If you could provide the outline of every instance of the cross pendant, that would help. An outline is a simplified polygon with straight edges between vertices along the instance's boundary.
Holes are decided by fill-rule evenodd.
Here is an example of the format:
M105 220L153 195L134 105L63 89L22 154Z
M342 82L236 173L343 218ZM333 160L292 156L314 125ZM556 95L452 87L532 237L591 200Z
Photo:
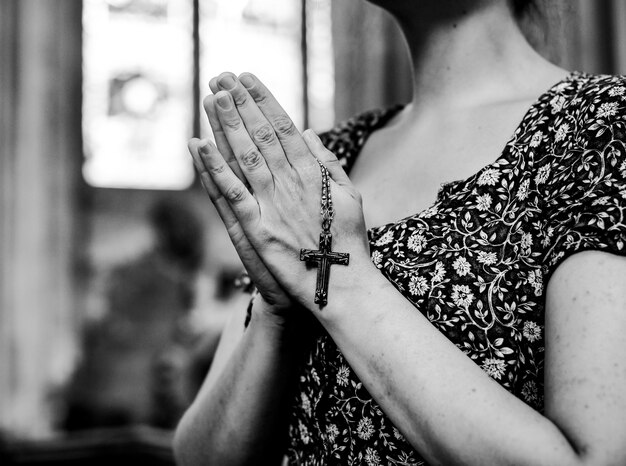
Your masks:
M327 304L328 298L328 290L330 270L330 266L334 264L344 265L348 265L349 261L349 253L338 253L332 251L332 234L323 230L320 235L319 250L301 249L300 254L300 261L315 262L318 267L316 289L315 298L314 302L323 306Z

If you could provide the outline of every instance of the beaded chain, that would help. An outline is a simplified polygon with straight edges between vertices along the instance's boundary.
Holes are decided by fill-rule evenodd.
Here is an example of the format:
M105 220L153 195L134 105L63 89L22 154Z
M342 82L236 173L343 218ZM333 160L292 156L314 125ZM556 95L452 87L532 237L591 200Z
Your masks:
M332 201L332 197L330 193L330 177L327 169L320 160L316 160L320 166L322 178L321 206L322 228L324 232L330 232L331 223L334 218L335 211L334 210Z

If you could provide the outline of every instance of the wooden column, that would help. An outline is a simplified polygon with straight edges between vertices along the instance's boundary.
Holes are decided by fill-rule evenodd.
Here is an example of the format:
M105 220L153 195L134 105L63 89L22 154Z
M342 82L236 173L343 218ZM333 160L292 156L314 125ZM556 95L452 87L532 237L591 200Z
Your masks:
M79 212L78 196L81 190L80 164L82 159L81 120L81 2L76 0L3 0L0 4L0 137L1 215L0 238L1 249L0 326L0 435L37 438L50 433L54 425L58 395L73 367L77 347L76 292L76 251L80 251Z

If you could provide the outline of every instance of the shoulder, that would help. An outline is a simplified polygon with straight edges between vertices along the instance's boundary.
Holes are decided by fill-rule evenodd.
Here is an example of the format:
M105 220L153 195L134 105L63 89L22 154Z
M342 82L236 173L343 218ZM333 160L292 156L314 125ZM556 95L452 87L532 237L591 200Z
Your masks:
M550 188L567 181L582 182L585 177L605 178L607 177L622 181L626 173L626 130L626 76L576 74L571 80L556 88L551 99L551 116L546 144L539 148L535 168L543 173L552 172L552 183L548 182L545 187ZM547 175L542 178L548 179Z
M576 103L585 108L589 108L595 104L602 103L607 100L612 101L623 101L626 97L626 76L618 75L588 74L578 73L574 75L573 80L576 84Z
M548 138L546 144L538 148L534 170L534 178L543 212L546 234L544 241L548 252L546 258L551 270L571 254L585 250L598 250L623 255L626 251L626 225L624 221L626 217L626 78L620 76L598 75L579 75L566 87L557 91L552 99L561 98L558 109L552 113Z
M564 95L560 96L557 92L556 98L562 98L563 107L557 119L561 118L575 123L575 128L580 139L576 141L578 146L584 145L583 143L598 136L596 130L602 127L606 128L615 125L622 126L626 120L626 76L577 74L572 78L570 89L564 89ZM624 139L624 135L620 133L621 139Z
M562 109L571 111L584 110L591 110L591 107L606 100L624 100L626 97L626 76L619 75L597 74L593 74L574 72L565 80L554 88L554 93L556 98L563 97L562 104Z

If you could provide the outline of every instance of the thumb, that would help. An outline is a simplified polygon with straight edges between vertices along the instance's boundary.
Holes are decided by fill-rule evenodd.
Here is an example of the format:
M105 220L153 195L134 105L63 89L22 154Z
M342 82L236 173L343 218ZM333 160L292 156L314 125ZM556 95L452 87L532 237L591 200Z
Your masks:
M303 132L303 137L309 149L316 158L324 164L328 171L331 177L331 179L341 186L353 189L353 186L347 175L336 156L324 146L321 140L313 130L309 129Z

